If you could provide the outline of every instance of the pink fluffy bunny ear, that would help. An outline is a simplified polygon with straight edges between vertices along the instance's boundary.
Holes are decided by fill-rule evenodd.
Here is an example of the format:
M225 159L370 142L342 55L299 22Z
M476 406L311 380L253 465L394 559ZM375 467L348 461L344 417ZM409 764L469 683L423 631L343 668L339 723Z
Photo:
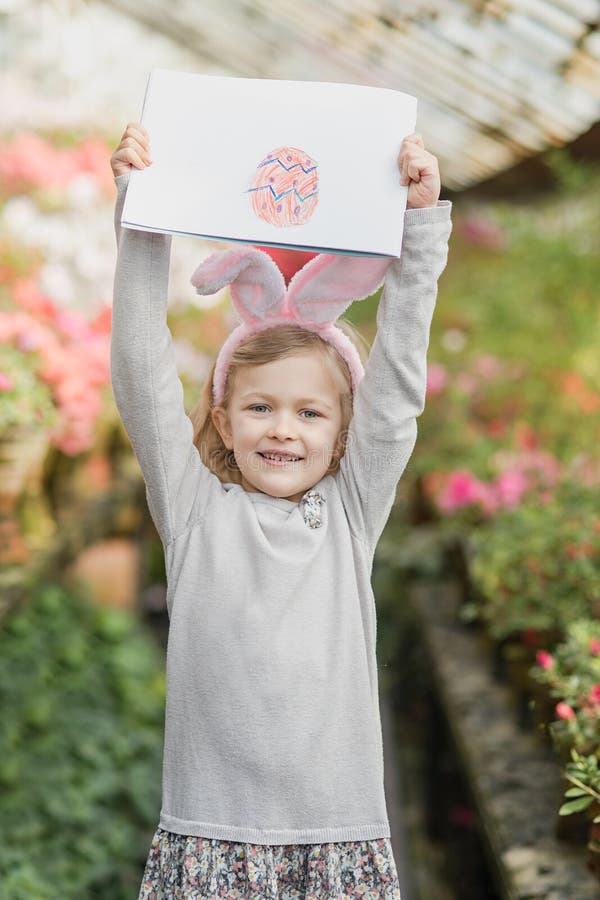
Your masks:
M377 257L361 257L327 254L319 254L292 277L287 290L287 306L300 319L317 323L333 322L353 301L368 297L382 285L387 269L394 259Z
M260 250L244 248L216 252L202 262L193 273L190 281L196 288L198 294L209 296L229 284L233 302L242 320L248 322L274 315L283 303L285 296L285 284L282 274L269 255Z

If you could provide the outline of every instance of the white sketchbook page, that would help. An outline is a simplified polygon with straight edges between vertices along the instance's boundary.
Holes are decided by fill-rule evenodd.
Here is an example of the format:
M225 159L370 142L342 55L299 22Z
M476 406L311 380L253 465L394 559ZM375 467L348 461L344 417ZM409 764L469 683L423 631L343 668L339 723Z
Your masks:
M141 120L149 134L153 165L144 170L132 170L121 222L127 227L222 240L356 254L400 255L407 188L400 185L397 157L402 139L416 128L416 99L407 94L387 89L333 83L288 81L209 76L158 69L150 73ZM308 219L301 224L273 224L258 217L253 207L251 190L259 165L271 152L283 147L300 149L317 166L318 198Z

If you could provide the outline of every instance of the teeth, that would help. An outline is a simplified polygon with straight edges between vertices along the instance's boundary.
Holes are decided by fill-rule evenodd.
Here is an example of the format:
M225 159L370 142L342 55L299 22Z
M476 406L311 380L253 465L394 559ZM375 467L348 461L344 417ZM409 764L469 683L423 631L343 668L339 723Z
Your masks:
M284 460L287 461L299 461L300 457L293 457L285 455L279 455L263 453L262 455L268 459L272 459L278 461Z

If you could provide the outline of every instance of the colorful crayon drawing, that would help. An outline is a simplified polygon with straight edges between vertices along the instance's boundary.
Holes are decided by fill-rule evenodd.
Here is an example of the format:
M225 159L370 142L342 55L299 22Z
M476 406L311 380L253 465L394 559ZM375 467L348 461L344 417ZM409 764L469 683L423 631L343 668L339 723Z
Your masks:
M282 227L305 224L311 217L318 203L318 183L317 162L303 151L292 147L281 147L269 153L258 165L256 174L248 191L251 195L253 208L257 216L270 224Z

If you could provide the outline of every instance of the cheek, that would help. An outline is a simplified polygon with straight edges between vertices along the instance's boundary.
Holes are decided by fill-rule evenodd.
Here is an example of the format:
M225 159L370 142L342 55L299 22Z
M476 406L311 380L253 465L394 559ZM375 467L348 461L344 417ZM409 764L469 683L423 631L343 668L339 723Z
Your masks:
M235 442L238 444L245 444L253 442L261 432L260 423L254 420L241 420L236 423L234 435Z
M327 428L323 430L321 437L322 442L327 448L333 452L338 448L340 433L340 429L337 424L333 424L329 423Z

